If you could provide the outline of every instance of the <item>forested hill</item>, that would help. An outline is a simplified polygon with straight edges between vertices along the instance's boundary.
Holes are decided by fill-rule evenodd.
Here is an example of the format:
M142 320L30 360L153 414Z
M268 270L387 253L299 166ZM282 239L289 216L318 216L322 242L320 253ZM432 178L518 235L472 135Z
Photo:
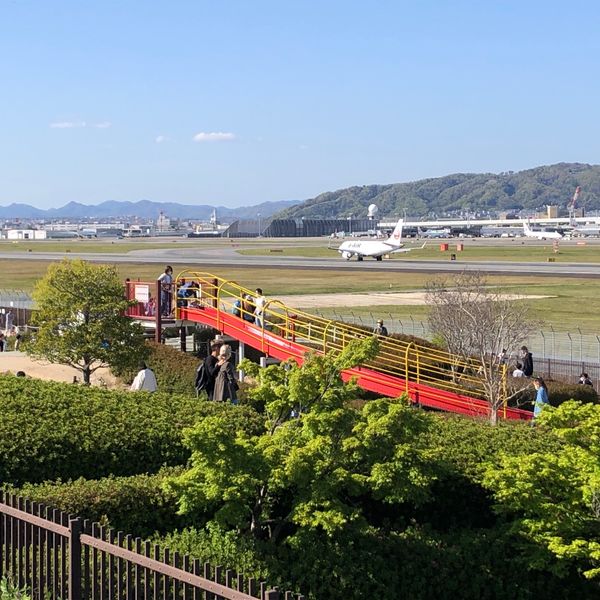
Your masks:
M405 213L412 218L430 215L456 214L462 211L493 212L514 209L538 209L550 204L559 206L564 209L572 197L576 186L582 186L577 206L583 206L587 210L600 209L600 166L576 163L560 163L517 172L506 172L498 174L458 174L406 183L353 187L325 193L278 213L277 218L343 218L351 215L355 218L366 217L369 204L376 204L379 209L378 217L396 217Z

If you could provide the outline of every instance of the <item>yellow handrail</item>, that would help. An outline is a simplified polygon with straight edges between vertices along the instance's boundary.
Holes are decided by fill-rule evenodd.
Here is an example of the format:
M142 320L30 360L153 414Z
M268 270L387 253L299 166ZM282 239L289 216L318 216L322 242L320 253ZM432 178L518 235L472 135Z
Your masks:
M411 380L444 390L468 394L474 396L484 396L481 380L477 375L481 364L474 360L466 361L443 350L389 337L379 336L380 348L377 358L365 365L374 370L406 378L406 392ZM266 301L263 310L262 327L256 327L262 338L262 349L265 350L265 333L275 326L282 337L296 339L300 344L326 352L331 351L340 352L351 340L371 337L373 333L350 324L325 319L290 307L274 297ZM247 317L245 303L241 300L247 295L253 296L252 291L236 283L210 273L187 270L179 274L175 281L176 293L182 278L189 279L214 286L216 307L221 311L231 312L237 299L241 301L241 317ZM201 305L203 298L189 298L186 303L190 306ZM217 318L217 327L221 326L221 314ZM292 311L295 315L294 319L289 318ZM506 378L506 370L501 374Z

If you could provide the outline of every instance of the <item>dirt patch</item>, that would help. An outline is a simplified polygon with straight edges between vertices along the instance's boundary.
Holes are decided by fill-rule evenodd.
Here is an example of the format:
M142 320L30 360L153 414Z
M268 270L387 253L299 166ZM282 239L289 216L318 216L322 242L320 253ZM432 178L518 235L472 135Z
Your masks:
M76 370L68 366L49 363L45 361L35 361L28 356L20 352L2 352L0 355L0 373L8 372L14 374L18 371L24 371L28 377L44 380L72 383L75 375L81 382L81 374ZM109 369L101 368L96 371L92 376L92 385L107 387L112 389L117 388L123 388L122 384L110 373Z
M366 306L407 305L425 305L425 292L372 292L368 293L345 293L278 296L277 299L282 301L286 305L298 308L324 308ZM502 297L511 300L525 299L529 300L549 298L553 296L539 295L523 295L507 294Z

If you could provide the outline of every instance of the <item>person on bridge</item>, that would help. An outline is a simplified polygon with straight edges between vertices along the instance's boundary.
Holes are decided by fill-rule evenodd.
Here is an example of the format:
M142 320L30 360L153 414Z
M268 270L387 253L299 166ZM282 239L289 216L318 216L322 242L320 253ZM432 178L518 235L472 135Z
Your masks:
M531 377L533 373L534 368L533 367L533 363L532 354L526 346L522 346L520 353L520 359L521 357L523 367L522 368L523 372L526 377Z
M255 313L255 323L257 326L262 328L264 325L264 310L266 303L266 299L261 288L256 288L256 296L254 300L255 308L254 315Z
M244 300L242 304L242 317L245 321L253 323L255 319L255 315L254 314L255 310L255 306L254 299L251 294L247 294L244 296Z
M234 364L233 366L231 346L225 344L220 347L217 365L218 371L215 380L213 396L213 401L225 401L230 400L232 404L237 404L237 392L239 388L236 378Z
M170 315L172 308L172 290L173 278L172 276L173 270L171 266L167 265L164 272L159 276L158 281L160 282L161 294L161 315L166 318Z
M154 392L158 390L157 381L154 373L150 368L149 369L144 361L139 364L140 369L133 382L130 389L132 391L143 391Z
M388 336L388 331L384 324L383 320L379 319L376 326L373 331L373 334L381 336Z

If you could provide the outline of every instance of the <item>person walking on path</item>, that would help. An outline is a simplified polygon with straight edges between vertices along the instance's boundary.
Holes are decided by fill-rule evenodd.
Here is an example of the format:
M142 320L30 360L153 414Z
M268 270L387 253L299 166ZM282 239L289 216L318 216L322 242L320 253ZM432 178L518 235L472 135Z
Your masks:
M533 361L532 354L526 346L522 346L520 354L521 361L523 366L522 367L522 371L526 377L531 377L533 373Z
M158 390L157 381L154 373L150 368L149 369L144 361L139 364L140 369L133 382L130 389L132 391L143 391L154 392Z
M160 281L161 297L161 315L166 318L170 315L172 308L172 292L173 278L172 276L173 270L171 266L167 265L164 272L159 276L158 281Z
M545 406L549 405L549 400L547 388L546 384L542 378L535 378L534 381L534 386L536 390L536 398L534 404L534 421L540 414Z
M231 347L226 344L221 346L219 353L219 357L217 365L218 370L214 385L213 400L222 402L229 400L234 404L237 404L237 391L239 388L236 378L234 366L232 360L232 354Z
M218 372L219 352L222 345L219 341L212 343L210 348L211 352L200 365L197 370L195 385L197 393L203 390L206 391L209 400L213 399L214 388L216 376Z
M388 331L384 324L383 320L379 319L376 326L373 331L373 334L383 336L388 336Z

